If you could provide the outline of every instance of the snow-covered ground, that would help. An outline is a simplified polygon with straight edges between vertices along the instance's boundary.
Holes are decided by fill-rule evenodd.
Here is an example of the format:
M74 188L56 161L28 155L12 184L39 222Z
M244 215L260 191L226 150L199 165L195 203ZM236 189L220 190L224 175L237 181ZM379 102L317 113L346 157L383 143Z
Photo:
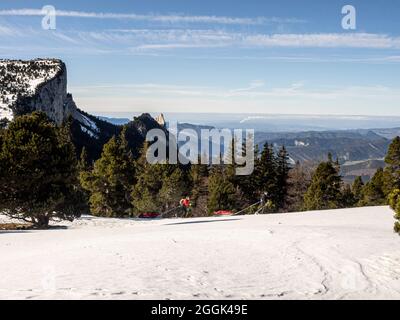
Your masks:
M388 207L376 207L342 210L274 215L216 218L172 219L149 221L92 218L86 217L69 224L64 228L42 231L0 232L0 298L35 299L53 298L68 299L275 299L400 299L400 237L393 233L393 214Z

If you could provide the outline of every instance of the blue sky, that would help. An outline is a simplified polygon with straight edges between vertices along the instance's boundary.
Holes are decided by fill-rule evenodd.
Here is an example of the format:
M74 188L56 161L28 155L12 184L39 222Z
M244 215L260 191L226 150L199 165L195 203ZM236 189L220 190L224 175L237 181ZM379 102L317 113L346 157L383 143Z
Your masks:
M370 1L366 0L358 1L285 0L277 1L141 0L119 1L36 1L2 0L0 4L0 58L15 58L56 57L66 61L69 73L69 89L79 106L86 111L105 114L115 112L203 112L376 115L400 115L400 3L396 0ZM341 25L341 8L347 4L354 5L357 13L357 30L344 30ZM52 5L57 9L56 30L42 30L43 5Z

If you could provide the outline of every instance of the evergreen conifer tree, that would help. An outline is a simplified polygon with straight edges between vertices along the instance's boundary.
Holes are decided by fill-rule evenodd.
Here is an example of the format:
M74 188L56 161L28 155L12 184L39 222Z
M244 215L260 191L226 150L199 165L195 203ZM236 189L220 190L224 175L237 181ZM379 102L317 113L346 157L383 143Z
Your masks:
M92 214L97 216L114 217L122 217L131 215L132 209L130 191L135 181L135 167L133 157L127 143L125 136L125 130L123 130L119 137L112 137L108 143L104 145L102 154L100 159L96 161L92 171L81 173L81 184L90 194L89 200Z
M335 165L330 157L327 162L320 163L313 175L311 183L304 197L304 210L312 210L335 209L341 207L342 193L341 194L342 181Z
M362 193L362 198L360 202L360 206L374 206L385 205L387 202L385 193L384 188L384 170L381 168L379 168L371 180L364 187Z
M204 214L205 210L207 206L206 204L208 195L208 164L201 164L201 160L199 156L198 164L194 164L192 163L190 168L189 175L189 180L191 184L191 198L193 206L193 214Z
M148 163L146 156L148 145L146 142L140 153L140 157L137 161L138 173L137 178L137 182L133 188L131 193L132 201L136 215L143 213L161 213L174 207L179 205L179 200L185 195L189 193L190 180L187 176L187 172L179 166L166 163L162 163L152 164Z
M361 177L359 175L354 181L351 189L354 196L354 201L357 206L362 198L362 194L364 186L364 183Z
M347 184L343 187L342 194L341 206L345 208L350 208L354 207L357 202L356 200L350 184Z
M395 223L394 230L399 233L400 233L400 137L396 137L391 144L388 151L385 161L388 165L385 170L383 180L384 178L384 189L385 193L388 193L388 190L392 190L389 197L389 203L393 209L396 213L395 218L399 221Z
M386 196L394 189L400 189L400 137L396 137L392 142L389 147L388 152L386 156L385 161L387 165L384 171L383 182L384 183L383 190Z
M81 172L88 171L90 170L90 166L88 158L88 154L85 146L84 148L83 146L78 163L78 170Z
M186 176L186 173L181 169L179 165L171 165L167 164L169 165L164 165L164 171L162 183L162 186L159 192L159 197L162 204L164 210L168 210L174 207L177 207L180 201L184 195L188 195L189 182Z
M242 194L242 198L244 202L243 206L244 205L250 205L255 203L259 201L261 192L261 180L258 176L258 171L260 167L260 157L258 145L256 145L254 152L254 170L251 174L246 176L242 176L237 180L237 184ZM245 142L242 147L243 149L242 153L246 152Z
M139 215L142 213L160 213L162 209L162 202L159 196L159 191L161 190L163 182L163 171L162 164L152 164L148 163L146 156L148 148L148 142L145 142L140 152L140 157L136 160L137 172L137 181L132 189L131 196L135 214Z
M400 234L400 189L394 189L390 194L388 198L388 202L390 206L395 212L395 219L399 221L396 221L394 227L394 231Z
M297 162L293 169L289 170L288 184L288 188L287 197L285 205L285 209L290 212L295 212L303 210L304 197L305 193L306 193L311 181L311 175L309 171L298 162Z
M399 171L400 169L400 138L398 135L392 142L389 147L388 152L386 156L385 161L388 165L392 166L395 170Z
M31 114L18 117L2 132L0 140L0 212L14 218L21 219L32 223L37 227L46 228L51 220L56 218L70 220L80 215L80 208L77 204L77 193L78 181L77 164L74 147L70 140L69 132L67 133L50 122L45 114L40 112L35 112Z
M231 210L235 208L236 200L236 190L233 184L226 175L222 166L214 166L210 172L208 188L208 192L209 196L208 201L208 209L209 213L211 213L220 210Z
M272 146L267 143L266 142L262 151L260 158L255 169L255 184L258 190L259 195L265 192L269 194L269 199L272 203L272 205L275 209L279 204L280 198L280 193L278 189L278 169L277 162Z
M278 151L277 160L277 205L281 210L284 206L288 191L288 181L290 169L289 160L289 156L284 146Z

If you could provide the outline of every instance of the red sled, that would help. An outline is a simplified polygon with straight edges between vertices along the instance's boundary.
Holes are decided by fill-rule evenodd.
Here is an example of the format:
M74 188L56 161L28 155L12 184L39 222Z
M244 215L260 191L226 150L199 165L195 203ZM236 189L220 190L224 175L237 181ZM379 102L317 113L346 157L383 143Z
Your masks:
M223 210L218 211L214 212L214 215L223 216L227 216L235 214L231 211Z
M159 217L161 215L157 213L143 213L139 215L139 218L146 219L154 219Z

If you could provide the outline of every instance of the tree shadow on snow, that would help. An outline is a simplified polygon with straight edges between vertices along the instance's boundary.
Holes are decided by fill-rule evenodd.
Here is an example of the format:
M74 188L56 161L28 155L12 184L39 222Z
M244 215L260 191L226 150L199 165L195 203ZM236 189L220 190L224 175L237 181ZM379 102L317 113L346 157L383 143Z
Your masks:
M48 228L42 229L32 227L27 229L0 229L0 234L13 233L30 233L40 231L51 231L62 230L66 230L69 228L66 226L49 226Z
M1 234L14 233L31 233L32 230L0 230L0 236Z
M182 222L174 223L164 224L164 226L177 225L194 224L207 223L222 222L233 221L242 220L240 219L223 219L219 220L210 220L194 221Z

